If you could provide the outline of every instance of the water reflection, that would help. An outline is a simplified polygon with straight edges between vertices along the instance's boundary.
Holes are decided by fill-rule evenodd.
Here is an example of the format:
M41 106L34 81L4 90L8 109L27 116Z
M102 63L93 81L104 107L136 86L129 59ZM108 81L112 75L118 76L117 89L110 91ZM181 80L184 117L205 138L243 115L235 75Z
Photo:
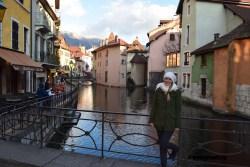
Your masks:
M82 108L89 110L93 109L94 107L94 103L93 98L94 96L93 87L89 86L85 87L83 87L81 88L81 92L84 92L84 94L82 93L80 93L80 95L78 99L78 103L77 108L80 109L84 109Z
M118 152L120 151L128 153L146 155L159 157L158 145L152 145L155 144L157 139L155 131L152 127L137 125L129 125L123 123L135 123L148 124L148 117L134 116L126 116L117 113L134 113L149 114L149 109L148 101L149 97L144 88L137 88L130 92L123 88L113 88L101 86L86 86L81 88L79 95L78 110L90 110L94 109L104 111L112 112L118 114L105 114L105 119L112 123L105 123L104 144L104 149L110 151ZM79 138L68 138L65 144L96 149L101 149L101 123L92 121L80 120L77 127L85 131L90 132L91 130L90 136L84 135ZM130 156L119 154L107 153L106 151L105 156L111 156L125 159L140 160L146 162L159 163L159 158L144 158L137 156ZM66 146L64 149L81 153L100 155L100 152L96 151L86 150L76 147ZM81 119L88 119L101 120L101 114L96 113L82 112ZM74 128L69 133L73 136L78 136L84 133L78 129ZM143 134L152 137L146 137L139 134ZM150 146L148 147L140 147L141 144L143 146ZM122 140L117 139L122 137ZM133 145L139 145L139 146L130 146Z
M124 88L116 88L106 87L98 85L94 87L90 86L86 86L81 88L79 95L78 109L95 109L104 111L128 113L129 112L143 113L145 114L149 113L148 110L148 95L145 89L142 87L137 88L132 91L128 91Z

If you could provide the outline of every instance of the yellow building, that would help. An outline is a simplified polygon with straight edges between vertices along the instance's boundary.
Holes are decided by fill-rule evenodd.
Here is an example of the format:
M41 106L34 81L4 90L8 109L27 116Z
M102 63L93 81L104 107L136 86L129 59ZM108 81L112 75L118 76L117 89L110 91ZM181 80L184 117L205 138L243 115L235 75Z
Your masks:
M41 65L33 61L28 55L30 55L30 34L31 26L30 28L31 12L31 0L1 0L0 4L2 8L6 8L4 16L2 21L0 24L0 95L21 93L30 92L32 86L31 86L29 78L33 71L42 71Z
M29 55L30 55L29 51L30 39L29 41L30 35L30 9L31 1L29 0L3 0L3 5L7 8L2 22L2 46L4 47L13 49L24 52ZM16 33L12 31L15 26L16 22L18 26L18 41L17 50L16 48L16 44L17 42L12 40L14 37L12 36ZM24 42L26 42L26 49L25 51L25 47ZM26 41L24 40L24 36L26 36Z

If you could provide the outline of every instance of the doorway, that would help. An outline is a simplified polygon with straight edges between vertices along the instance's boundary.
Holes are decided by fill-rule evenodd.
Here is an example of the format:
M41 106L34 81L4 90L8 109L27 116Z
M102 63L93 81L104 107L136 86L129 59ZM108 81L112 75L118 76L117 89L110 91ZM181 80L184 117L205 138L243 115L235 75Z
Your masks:
M207 79L205 78L201 78L201 95L204 99L206 96L207 82L206 84L207 80L206 82Z

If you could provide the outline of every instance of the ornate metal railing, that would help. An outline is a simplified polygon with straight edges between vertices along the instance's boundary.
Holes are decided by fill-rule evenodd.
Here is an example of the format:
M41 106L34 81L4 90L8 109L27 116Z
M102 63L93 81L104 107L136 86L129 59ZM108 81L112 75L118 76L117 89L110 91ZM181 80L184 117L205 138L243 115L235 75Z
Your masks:
M122 155L130 156L137 159L146 158L151 162L159 162L159 153L156 134L154 128L148 125L148 114L142 114L119 113L93 110L77 110L69 108L64 108L52 107L52 101L43 101L43 103L37 103L17 109L7 113L2 114L0 118L0 125L1 129L0 136L2 139L19 141L23 143L40 145L40 147L51 146L49 147L63 148L67 150L83 153L93 153L102 157L119 155L128 158ZM246 120L227 119L201 118L182 117L179 140L179 144L180 150L178 156L178 166L185 167L238 167L247 167L250 163L249 159L250 151L250 121ZM77 113L81 113L81 117L76 117Z
M49 103L51 107L63 107L63 105L64 105L71 102L73 98L74 99L77 99L78 91L78 89L74 87L73 91L71 92L65 92L57 94L52 96L48 96L40 98L34 98L22 101L23 102L14 103L10 103L2 107L0 105L0 113L8 112L12 110L20 108L24 106L30 105L38 103L40 103L40 106L43 106L43 103Z
M106 153L112 153L139 156L158 159L159 155L158 154L157 138L152 128L148 124L148 115L136 114L115 113L98 111L78 110L64 108L42 107L46 106L46 102L43 102L43 106L39 103L38 103L18 109L12 111L1 115L1 138L8 140L13 140L31 144L38 144L42 147L46 146L46 145L54 147L63 147L66 149L74 149L78 150L81 149L96 150L95 154L104 157ZM72 111L74 113L81 112L81 117L76 125L73 120L78 119L73 115L68 113ZM135 119L132 117L139 117L132 121L117 121L117 118L124 119ZM89 140L86 145L77 143L85 140L84 139ZM138 119L143 120L143 123L135 123ZM91 115L95 115L95 119L91 118ZM72 139L76 140L76 143L70 141ZM151 146L151 152L147 152L148 150ZM136 151L134 147L138 149L141 151ZM122 127L122 132L121 130L117 127ZM134 140L136 139L141 139L142 141ZM85 124L88 126L80 126ZM66 131L70 128L70 132ZM148 130L151 130L150 135ZM55 136L61 136L58 138ZM130 147L132 151L128 149Z
M179 164L180 166L191 167L232 167L245 167L249 166L250 162L249 158L250 156L250 120L236 119L235 117L229 118L220 119L216 118L202 118L182 117L182 126L180 136L180 143Z

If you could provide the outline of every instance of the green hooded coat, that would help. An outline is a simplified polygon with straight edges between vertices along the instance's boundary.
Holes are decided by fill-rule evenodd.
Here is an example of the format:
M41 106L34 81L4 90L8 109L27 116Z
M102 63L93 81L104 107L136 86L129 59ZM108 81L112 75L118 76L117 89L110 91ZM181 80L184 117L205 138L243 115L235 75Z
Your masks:
M158 88L155 92L153 99L152 110L151 108L150 118L150 122L153 123L157 130L172 130L180 127L180 117L182 100L181 97L181 90L176 90L168 92L169 96L160 88ZM170 100L166 99L170 96Z

